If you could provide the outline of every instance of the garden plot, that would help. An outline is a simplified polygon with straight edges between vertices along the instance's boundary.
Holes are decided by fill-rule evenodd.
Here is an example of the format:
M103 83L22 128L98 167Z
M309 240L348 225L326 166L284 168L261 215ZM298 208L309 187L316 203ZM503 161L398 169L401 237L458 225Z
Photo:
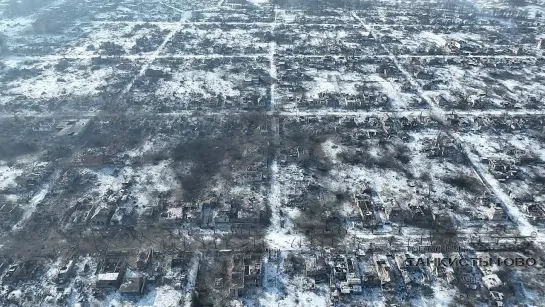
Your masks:
M388 43L393 40L390 46L394 53L400 55L450 55L462 53L466 55L477 55L501 58L507 57L535 55L537 50L536 45L541 33L538 28L519 26L506 32L503 25L472 25L454 24L441 26L421 25L408 25L382 26L374 27L376 32Z
M151 209L158 210L157 205L157 199L160 194L176 192L180 190L179 182L176 180L176 176L171 164L167 160L154 165L145 165L141 167L125 167L113 169L86 170L82 169L83 173L96 178L96 183L88 193L98 198L104 198L111 194L121 194L121 189L124 188L124 183L130 182L131 184L128 193L130 201L125 207L136 212L137 216L144 214Z
M308 306L322 306L327 305L330 300L330 289L325 285L316 285L316 289L304 275L304 272L298 273L293 271L301 270L290 259L294 257L301 257L301 255L296 255L289 252L281 252L276 259L274 257L270 257L264 261L263 268L263 287L255 294L245 297L237 306L264 306L297 306L302 304Z
M74 160L75 166L66 171L58 185L58 189L67 193L63 196L70 199L81 198L90 195L96 200L109 195L125 195L125 210L135 211L138 216L148 213L160 200L178 205L182 202L193 203L208 202L212 199L217 199L218 206L231 205L225 209L229 212L230 208L238 210L243 214L251 215L259 218L261 213L266 211L266 200L262 184L268 173L266 158L267 152L267 121L261 116L247 115L249 116L220 118L192 117L183 117L170 120L145 120L143 125L135 125L139 120L118 118L114 121L94 122L84 137L86 146L76 154ZM98 158L107 166L98 168L92 162ZM124 131L123 135L117 131Z
M17 39L17 37L26 33L31 33L32 29L32 25L34 21L32 18L24 17L18 17L16 18L8 18L0 20L0 29L5 36L9 39ZM10 43L8 39L8 44Z
M238 58L226 59L222 58L202 59L162 59L155 62L151 65L146 74L135 82L135 89L130 94L136 103L128 107L142 105L149 110L175 111L184 110L209 110L214 108L218 110L246 109L261 110L267 107L270 101L269 88L269 62L267 58L246 59Z
M97 22L83 28L84 38L79 40L75 45L62 53L64 55L68 57L118 56L138 55L141 56L149 55L157 50L167 36L169 32L174 31L178 26L174 23L127 23L123 22L117 23L103 23Z
M81 105L75 98L86 98L92 96L110 95L119 92L121 88L134 74L138 64L137 62L125 59L106 59L92 58L94 59L71 60L25 61L4 61L6 74L2 75L2 92L6 93L0 98L0 106L16 111L47 110L64 104L68 108L82 108L88 110L96 107L96 102L92 104Z
M74 39L68 35L46 35L34 30L35 19L30 17L17 17L19 18L0 19L0 31L3 35L3 41L6 45L2 47L2 54L12 57L17 56L35 56L50 55L59 53L65 49L67 44L71 44Z
M454 29L445 28L443 32L437 32L437 29L422 25L414 26L398 26L375 27L376 32L381 36L383 40L395 40L391 47L392 51L396 54L421 54L434 48L436 54L448 54L451 46L463 44L470 46L476 46L481 47L483 44L483 37L487 36L483 33L486 29L475 29L466 33L455 31L456 26L450 26Z
M402 11L395 10L386 6L382 6L385 4L390 5L393 3L387 1L383 1L382 5L374 4L368 4L369 7L368 10L363 11L357 10L353 12L359 16L365 16L366 23L372 25L381 24L422 24L422 19L421 21L422 16L417 15L412 12Z
M545 202L545 171L542 169L545 164L545 159L543 141L539 136L532 136L527 134L513 133L503 133L500 135L493 132L480 132L479 135L472 133L462 134L462 139L472 146L473 150L482 158L482 163L488 170L501 184L501 186L514 201L523 214L531 215L527 211L529 206ZM530 221L533 219L528 217Z
M436 222L445 224L432 226L434 228L473 224L477 222L504 223L502 208L496 208L494 199L488 196L486 188L449 136L436 130L425 130L421 132L410 132L406 135L392 136L388 141L366 136L370 130L361 126L349 132L343 131L340 125L333 131L309 125L300 126L293 123L286 123L284 129L302 132L298 133L290 133L279 156L278 181L284 185L280 189L290 200L283 203L302 205L297 209L286 209L289 214L285 214L287 220L294 220L304 212L305 204L318 204L333 205L332 209L322 208L316 210L321 214L325 212L336 212L342 214L342 220L346 220L353 210L350 206L345 206L344 202L353 203L354 196L369 190L375 191L379 196L381 201L387 208L409 212L411 207L422 205L434 213ZM399 226L430 228L434 222L411 225L410 220L391 222ZM302 136L306 131L310 137ZM353 136L360 141L350 140Z
M541 33L537 28L520 26L506 32L503 25L454 25L431 26L427 25L408 25L380 26L374 27L376 32L388 43L393 42L390 49L397 55L450 55L462 53L466 55L476 55L494 57L498 59L517 56L526 56L535 55L537 50L537 42Z
M3 220L3 227L7 227L15 229L19 229L42 204L43 200L50 191L51 182L50 182L53 164L45 162L38 162L35 155L29 155L25 157L21 157L18 163L11 165L0 162L0 172L3 172L0 176L0 195L1 209L4 213L8 208L13 208L11 219L8 221Z
M411 59L403 63L422 86L424 95L428 96L445 109L543 109L543 97L545 93L545 73L541 72L538 67L544 63L542 59L503 60L499 59L453 59L445 60L439 59Z
M379 60L354 58L350 59L339 57L311 58L286 58L277 59L278 71L277 75L279 82L277 94L285 109L297 109L301 111L313 109L337 109L354 110L358 109L371 110L400 110L418 108L422 106L422 100L411 91L411 86L394 66L383 59Z
M307 11L287 9L277 9L276 19L278 23L292 24L333 24L331 25L350 23L354 21L350 14L346 11L342 10L328 9L320 10L315 13L311 11Z
M241 200L248 200L255 197L256 191L260 189L262 179L267 176L266 153L264 148L267 138L266 123L261 121L260 117L249 117L238 120L234 120L212 124L203 120L189 124L188 128L206 124L210 127L207 135L194 135L190 132L185 136L169 135L155 135L146 139L141 145L125 153L121 153L120 156L128 155L133 163L164 163L164 161L171 161L176 174L176 180L182 185L178 190L184 199L207 198L219 193L224 199ZM251 129L246 135L247 139L242 139L242 131L223 131L223 129L230 130L237 127L244 131ZM169 157L173 160L164 160Z
M38 160L36 155L29 155L22 159L21 162L11 165L4 164L0 165L0 170L2 174L0 177L0 194L4 194L9 199L15 200L21 197L24 199L25 197L34 193L40 186L38 183L41 180L47 179L47 177L52 171L52 165L48 162L42 162Z
M517 11L522 12L528 13L529 16L533 18L538 18L544 15L545 11L544 7L545 3L541 0L539 0L532 2L521 2L516 5ZM473 2L476 8L489 11L502 10L513 9L513 4L511 1L503 0L496 0L492 1L484 0L478 0Z
M10 57L15 59L27 57L37 59L57 59L66 54L67 50L71 49L74 42L80 40L80 33L72 33L72 35L67 34L59 35L53 35L36 33L32 33L32 35L28 35L24 34L15 36L9 39L8 44Z
M0 2L0 12L2 12L8 8L8 6L9 0L3 0L1 1Z
M174 2L170 1L150 1L124 0L118 4L111 7L110 10L95 13L93 17L94 20L103 21L179 21L186 11L197 8L202 8L202 2L186 1L178 1Z
M167 43L165 50L162 54L167 55L179 56L184 55L201 55L214 54L218 56L235 56L258 55L267 55L269 51L269 43L272 39L271 29L269 26L228 24L188 24L182 26L170 42Z
M195 11L191 13L189 21L200 23L255 23L259 24L262 23L269 23L274 21L274 12L271 5L257 5L255 6L248 2L243 4L228 3L232 1L225 1L225 5L221 8L211 4L206 10L199 11ZM217 4L217 0L216 2L213 4Z
M277 44L277 51L284 52L288 55L292 54L297 55L348 55L352 56L379 55L384 55L385 51L380 46L370 35L368 31L360 24L346 25L342 24L308 25L297 25L290 24L278 26L276 30Z
M54 162L70 156L72 146L78 145L77 133L81 132L85 128L86 120L73 121L74 125L70 126L66 120L38 119L28 118L23 121L18 118L13 119L2 119L0 126L0 143L5 145L0 150L0 159L11 167L19 168L21 164L25 170L22 177L33 177L33 171L29 170L28 165ZM22 182L18 185L24 188L30 187L30 184ZM66 132L74 132L74 135L62 135L59 131ZM74 129L76 123L81 125ZM40 181L38 177L35 181Z
M487 218L482 215L482 209L474 205L479 197L484 195L485 189L469 166L463 164L452 157L430 157L426 154L429 149L428 144L433 144L437 137L436 131L430 131L423 134L410 134L414 141L405 144L399 141L381 145L373 140L367 141L367 149L372 161L364 161L367 165L354 165L350 155L356 148L345 147L348 154L343 154L344 165L334 172L340 182L344 181L347 187L355 187L360 186L363 191L365 186L375 189L386 204L395 207L399 206L403 208L410 206L427 205L436 216L448 220L452 217L455 223L463 224L472 220ZM460 151L447 153L453 155L460 155Z
M321 228L325 228L325 223L322 223L321 218L326 218L333 212L318 212L323 208L317 198L307 200L305 195L308 191L310 186L316 187L315 182L309 182L310 175L301 168L295 165L282 166L275 163L272 170L271 189L269 196L269 205L272 211L271 224L265 237L268 244L271 248L288 249L306 248L311 244L312 239L305 237L306 231L312 228L322 226ZM307 225L307 218L316 219L316 224L324 224L322 225Z

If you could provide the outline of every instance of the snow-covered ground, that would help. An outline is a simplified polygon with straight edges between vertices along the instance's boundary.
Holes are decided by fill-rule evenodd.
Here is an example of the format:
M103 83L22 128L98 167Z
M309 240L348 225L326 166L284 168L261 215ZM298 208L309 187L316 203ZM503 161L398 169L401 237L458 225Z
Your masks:
M76 96L95 95L99 93L101 88L108 84L108 80L116 74L114 68L109 68L94 70L86 69L82 70L76 69L68 69L68 71L60 72L54 66L60 62L43 62L39 64L27 64L16 62L7 62L8 67L20 69L36 69L37 73L32 77L22 80L18 79L4 84L8 89L4 92L12 96L21 96L30 99L43 99L66 96ZM11 102L6 94L2 100L3 104Z
M76 42L75 46L67 50L61 50L60 52L67 57L76 56L87 56L96 55L97 51L103 54L107 52L103 47L105 43L111 43L120 46L121 54L127 55L131 54L150 55L161 43L163 38L167 35L169 31L175 30L178 26L176 23L166 23L155 23L151 24L145 23L132 24L130 23L114 23L116 24L93 23L88 28L84 28L85 33L82 39ZM138 42L143 40L146 42L146 47L139 48Z
M12 188L17 186L17 183L15 181L19 175L20 176L23 172L23 170L12 167L5 165L0 165L0 190L3 190L8 188Z
M284 260L287 255L285 252L281 252L278 259L265 259L263 267L264 282L262 290L258 297L250 301L244 302L249 306L282 306L286 307L297 306L301 304L305 306L326 306L330 303L329 298L329 292L327 288L317 289L321 291L306 289L303 276L296 276L291 278L284 273Z
M90 192L102 196L107 194L110 189L115 193L119 193L123 186L123 183L131 182L130 194L131 206L135 208L138 213L142 213L147 207L154 207L157 203L157 195L162 192L179 190L180 186L175 177L171 164L167 160L155 165L147 165L137 168L133 168L128 166L120 169L118 173L114 174L112 169L106 169L89 172L97 176L97 182Z
M268 202L272 212L271 225L265 238L270 248L275 249L290 249L304 247L305 245L304 237L295 230L292 219L297 217L297 211L291 211L291 216L288 211L282 214L279 212L282 210L287 211L284 207L288 201L286 192L290 189L290 182L294 180L293 176L297 176L296 166L293 166L284 171L277 162L273 162L271 169L271 189L268 198ZM301 176L300 171L299 176Z

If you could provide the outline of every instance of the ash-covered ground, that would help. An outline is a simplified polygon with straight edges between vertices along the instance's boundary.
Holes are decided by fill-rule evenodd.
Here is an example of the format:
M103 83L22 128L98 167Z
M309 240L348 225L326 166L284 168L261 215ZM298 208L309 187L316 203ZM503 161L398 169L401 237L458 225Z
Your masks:
M545 127L545 3L541 0L416 1L246 0L191 1L93 0L0 0L0 306L542 306L545 299ZM446 263L440 259L463 260L471 265Z

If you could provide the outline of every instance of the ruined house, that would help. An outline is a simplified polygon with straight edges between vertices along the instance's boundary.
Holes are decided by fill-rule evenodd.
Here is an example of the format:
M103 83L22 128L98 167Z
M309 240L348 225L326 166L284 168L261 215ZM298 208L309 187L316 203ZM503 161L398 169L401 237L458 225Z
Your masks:
M203 228L213 228L214 226L214 210L215 204L206 203L208 204L203 204L201 210L201 215L200 219L201 225L199 225Z
M24 261L20 261L16 263L9 266L6 273L3 277L3 281L15 283L17 282L31 279L35 271L36 271L38 262L34 260L28 260Z
M114 212L111 218L110 223L115 226L121 226L126 225L130 223L130 216L135 212L135 208L123 207L118 207Z
M359 208L362 220L363 220L364 224L368 224L372 223L374 219L374 215L370 196L366 194L361 194L363 195L355 195L354 197L354 201L357 207Z
M408 263L408 258L416 258L409 254L396 254L394 260L395 258L395 263L403 281L406 284L414 283L421 284L425 282L425 273L426 269L422 262L412 263Z
M390 199L389 204L390 202L390 206L386 208L387 217L390 222L397 224L401 224L405 223L405 220L409 215L406 209L402 208L400 204L394 199Z
M411 214L411 220L415 222L417 224L423 227L428 227L432 225L435 220L435 215L432 210L430 206L425 205L421 204L413 205L414 204L409 204L409 210Z
M499 277L495 274L489 274L491 275L486 275L482 277L482 280L483 284L488 290L493 289L499 287L503 285L503 283Z
M55 282L59 284L61 284L67 282L74 273L75 269L75 260L69 260L69 261L63 264L57 273L55 277Z
M544 203L536 202L529 202L523 204L523 211L529 219L535 223L536 224L545 224L545 205Z
M100 206L95 209L93 214L90 218L89 220L89 224L93 226L103 226L108 225L113 214L113 212L112 208L109 208L104 206Z
M99 264L97 268L96 275L97 275L95 287L100 288L118 288L122 281L125 274L126 268L126 263L124 259L123 255L116 253L112 253L105 256Z
M120 293L127 295L140 295L144 292L144 288L146 283L146 281L145 277L141 276L138 276L134 277L125 277L119 289Z
M262 271L261 273L262 266L261 259L258 254L254 255L251 255L244 258L244 280L245 288L256 287L261 287L261 278Z
M159 214L159 220L162 225L170 225L181 224L183 220L184 216L184 208L182 207L172 207L168 208Z
M503 182L516 177L519 173L519 169L513 162L509 161L505 161L493 160L483 159L483 162L488 162L489 169L491 173L498 181Z
M229 287L229 292L232 297L237 297L242 295L244 287L244 255L239 254L234 256L229 259L228 269L227 267L228 273L228 277L227 284Z
M368 258L370 259L365 259L361 266L361 272L362 284L366 287L373 287L373 288L377 287L377 288L381 286L381 279L380 279L375 266L374 262L373 257Z
M137 269L142 270L146 269L149 264L150 264L152 256L153 256L153 250L151 249L148 251L140 251L137 258L136 265Z
M384 255L373 254L373 262L375 266L375 269L379 278L381 287L383 291L388 291L392 289L392 284L391 267L388 258Z
M88 119L78 119L80 120L72 119L74 120L69 120L61 121L55 128L56 132L57 130L57 135L62 136L66 135L67 136L73 136L77 135L82 132L83 129L89 124L90 120Z
M228 227L230 222L230 216L229 211L223 210L217 211L214 217L214 225L219 228Z
M360 276L355 259L348 257L344 255L338 255L333 257L328 261L331 272L330 273L330 287L335 288L339 293L343 294L360 293L362 290L362 279Z

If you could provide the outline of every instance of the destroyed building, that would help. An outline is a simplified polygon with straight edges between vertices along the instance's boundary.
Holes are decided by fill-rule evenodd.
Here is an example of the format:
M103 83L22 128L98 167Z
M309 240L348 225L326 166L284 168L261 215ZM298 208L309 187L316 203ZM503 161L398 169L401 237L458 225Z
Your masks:
M125 276L119 288L119 292L126 295L141 295L144 291L144 289L146 281L145 277L141 276L131 277L127 277Z
M122 254L117 253L113 253L105 256L98 265L95 275L96 275L96 282L95 286L98 288L119 288L123 279L125 275L126 269L126 263Z

